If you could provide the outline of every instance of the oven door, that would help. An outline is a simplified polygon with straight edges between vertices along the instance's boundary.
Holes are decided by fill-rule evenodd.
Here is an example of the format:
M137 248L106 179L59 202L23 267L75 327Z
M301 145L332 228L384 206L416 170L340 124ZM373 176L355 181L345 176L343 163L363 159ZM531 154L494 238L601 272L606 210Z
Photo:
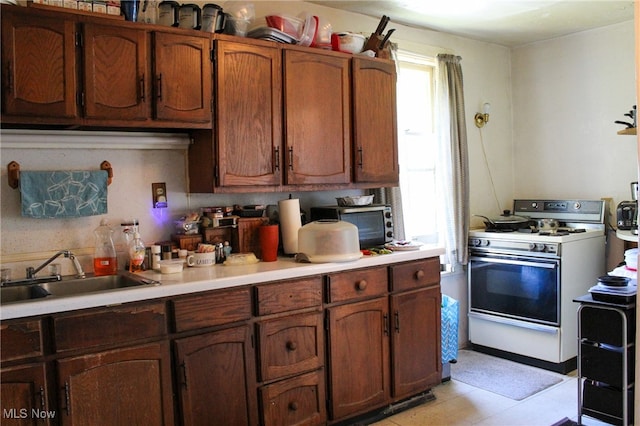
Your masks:
M560 260L556 258L540 258L517 255L505 255L489 253L474 254L472 250L469 261L468 272L469 294L469 310L473 313L479 313L501 317L554 326L560 326L560 288Z

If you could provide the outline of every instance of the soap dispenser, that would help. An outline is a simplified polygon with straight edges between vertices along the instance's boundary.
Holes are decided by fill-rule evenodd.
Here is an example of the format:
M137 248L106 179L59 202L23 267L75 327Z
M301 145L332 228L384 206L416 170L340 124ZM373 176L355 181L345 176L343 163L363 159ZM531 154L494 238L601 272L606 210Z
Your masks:
M140 237L140 233L136 231L131 242L129 246L129 272L140 272L144 270L143 265L145 258L145 253L146 249Z
M109 275L115 275L117 272L117 259L116 252L112 237L113 231L109 226L106 219L102 219L100 225L94 230L95 238L94 261L94 273L96 276Z

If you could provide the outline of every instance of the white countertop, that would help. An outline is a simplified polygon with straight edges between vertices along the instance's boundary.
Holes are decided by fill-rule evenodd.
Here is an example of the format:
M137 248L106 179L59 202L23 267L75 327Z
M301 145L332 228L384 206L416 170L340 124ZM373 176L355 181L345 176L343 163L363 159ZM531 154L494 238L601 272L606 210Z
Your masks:
M633 234L631 230L623 230L617 229L616 232L616 237L625 241L636 242L637 244L638 240L638 235L634 234Z
M152 271L139 273L146 278L160 281L161 285L136 287L68 297L52 297L0 305L0 320L4 320L112 305L225 288L290 279L401 262L422 259L441 255L445 252L441 246L425 245L418 250L408 251L399 251L385 255L367 256L355 261L336 263L297 263L291 258L281 258L274 262L261 262L251 265L227 266L221 265L197 268L185 268L182 273L170 274L162 274Z

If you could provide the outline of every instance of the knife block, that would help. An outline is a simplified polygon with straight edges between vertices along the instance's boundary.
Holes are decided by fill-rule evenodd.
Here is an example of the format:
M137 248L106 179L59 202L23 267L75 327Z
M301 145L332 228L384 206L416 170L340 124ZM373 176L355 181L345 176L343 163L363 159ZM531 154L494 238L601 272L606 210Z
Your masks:
M363 51L371 50L376 53L376 57L378 53L378 48L383 39L383 36L372 33L370 37L369 37L362 50Z

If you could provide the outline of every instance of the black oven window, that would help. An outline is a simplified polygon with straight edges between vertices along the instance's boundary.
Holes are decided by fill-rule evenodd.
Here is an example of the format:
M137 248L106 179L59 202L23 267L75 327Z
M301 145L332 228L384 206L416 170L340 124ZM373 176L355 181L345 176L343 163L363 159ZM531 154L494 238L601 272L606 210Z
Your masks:
M548 263L534 262L529 266L525 262L501 263L484 260L471 260L471 310L548 324L558 325L559 321L558 292L558 276L559 270L555 262Z

